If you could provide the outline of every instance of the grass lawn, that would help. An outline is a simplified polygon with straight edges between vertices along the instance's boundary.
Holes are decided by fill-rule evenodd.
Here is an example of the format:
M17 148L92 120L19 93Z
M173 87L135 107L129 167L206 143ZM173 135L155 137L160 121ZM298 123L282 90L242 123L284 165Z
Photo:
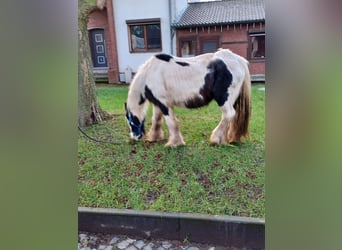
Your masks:
M219 122L221 115L220 110L215 102L204 108L188 110L179 108L175 109L186 146L175 148L164 148L165 143L129 142L129 131L125 118L124 103L127 97L128 86L97 85L97 90L100 106L105 110L114 115L112 120L86 128L86 132L93 137L118 143L117 145L89 141L80 134L78 142L78 150L79 172L78 180L79 192L79 206L114 208L129 208L133 209L175 212L188 212L257 217L265 217L265 164L264 160L265 120L265 92L260 90L263 85L252 86L252 117L250 127L250 139L239 145L229 146L210 146L209 141L210 134ZM149 128L152 110L150 106L145 127L147 132ZM164 122L164 131L167 139L168 132Z

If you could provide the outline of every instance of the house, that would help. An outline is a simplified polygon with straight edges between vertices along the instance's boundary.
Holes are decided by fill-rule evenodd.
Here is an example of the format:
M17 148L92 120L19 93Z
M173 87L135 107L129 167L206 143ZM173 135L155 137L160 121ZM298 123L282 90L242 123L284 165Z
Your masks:
M113 83L118 82L119 78L119 65L117 49L117 43L115 25L115 21L113 9L113 4L112 0L106 0L106 7L102 10L97 10L91 13L89 17L88 25L87 25L89 37L89 41L92 61L93 65L94 76L96 81L108 81L109 83Z
M176 31L177 43L177 55L183 57L196 55L209 52L213 52L220 48L229 48L234 52L248 59L250 63L250 71L252 76L252 80L265 80L265 11L264 0L221 0L223 1L197 2L189 3L188 7L178 21L172 24Z
M130 0L106 0L106 8L102 10L97 10L91 13L88 24L89 38L95 78L98 81L104 80L110 83L125 82L130 82L133 74L138 70L139 66L155 53L166 53L185 57L213 51L220 47L229 48L234 52L246 57L250 62L251 74L263 78L265 74L265 21L264 0L236 0L208 1L204 2L181 0L146 0L142 1Z
M130 82L130 75L135 73L140 65L148 59L152 55L159 52L175 54L175 48L176 44L175 37L172 31L171 23L187 6L187 0L146 0L142 1L130 0L106 0L106 7L102 10L97 10L91 13L89 17L88 28L91 54L94 70L94 74L96 81L108 81L109 83L126 82Z

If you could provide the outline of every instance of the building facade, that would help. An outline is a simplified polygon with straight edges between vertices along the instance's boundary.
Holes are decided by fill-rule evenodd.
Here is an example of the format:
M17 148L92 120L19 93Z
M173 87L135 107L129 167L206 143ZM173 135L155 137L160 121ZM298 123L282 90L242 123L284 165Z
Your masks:
M138 70L139 66L145 62L149 57L156 53L163 53L174 54L173 49L174 37L172 37L171 24L174 15L178 14L174 12L180 11L187 6L187 0L170 0L166 1L154 0L146 0L142 1L130 0L115 0L114 3L115 24L118 41L118 48L119 70L121 73L121 81L124 81L125 76L124 72L128 69L135 73Z
M129 83L131 79L130 75L134 74L143 63L151 56L156 53L165 53L183 57L192 56L215 51L219 48L228 48L246 58L250 61L251 76L264 78L265 72L265 15L264 0L228 0L204 2L181 0L146 0L142 1L130 0L106 0L106 9L94 11L90 16L88 26L90 45L95 77L98 81L102 79L106 80L110 83L125 82Z

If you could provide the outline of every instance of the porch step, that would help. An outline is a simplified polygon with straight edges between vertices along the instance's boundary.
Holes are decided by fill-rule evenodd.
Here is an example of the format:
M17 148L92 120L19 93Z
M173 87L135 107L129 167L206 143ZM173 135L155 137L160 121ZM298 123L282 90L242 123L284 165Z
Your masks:
M265 82L265 74L253 74L255 75L251 75L251 81L254 82Z
M94 68L93 70L94 78L96 82L100 82L101 80L101 82L108 81L108 68Z

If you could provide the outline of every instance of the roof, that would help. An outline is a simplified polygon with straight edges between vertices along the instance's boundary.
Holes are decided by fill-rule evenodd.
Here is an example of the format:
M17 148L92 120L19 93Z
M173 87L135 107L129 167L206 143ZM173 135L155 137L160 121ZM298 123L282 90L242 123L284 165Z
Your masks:
M199 2L189 3L188 6L183 14L180 18L179 21L173 24L174 27L184 27L206 26L227 24L242 23L247 23L259 21L261 22L265 21L265 7L264 0L221 0L223 1L207 2Z

